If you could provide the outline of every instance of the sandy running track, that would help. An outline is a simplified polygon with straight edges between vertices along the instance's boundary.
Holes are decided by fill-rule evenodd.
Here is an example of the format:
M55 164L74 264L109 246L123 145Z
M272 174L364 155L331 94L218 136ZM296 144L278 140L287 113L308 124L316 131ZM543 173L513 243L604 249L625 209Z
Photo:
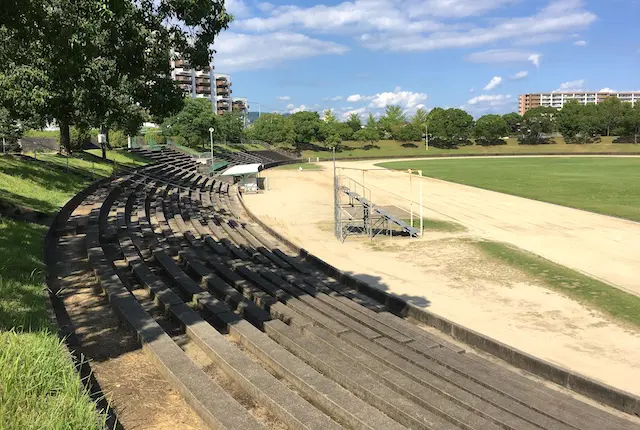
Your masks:
M563 265L614 285L626 291L640 296L640 223L481 189L430 178L423 178L425 205L439 214L473 228L477 233L486 238L510 243ZM400 195L410 198L406 174L372 173L368 183L387 189L394 187ZM343 163L337 165L366 169L372 169L383 160ZM439 159L425 159L437 163ZM375 203L375 187L373 191Z
M597 237L607 237L598 230L605 228L615 232L618 241L627 241L629 233L606 225L607 221L625 226L627 222L594 214L603 224L585 226L592 214L439 181L427 180L423 196L437 212L424 213L428 217L447 219L453 218L470 227L464 234L430 233L423 239L377 239L372 243L352 237L342 245L333 238L332 171L328 163L323 171L268 170L271 191L265 194L244 196L247 206L277 231L331 264L373 285L404 297L419 306L429 307L430 311L534 355L640 396L640 334L611 322L602 315L550 290L536 285L530 278L498 262L491 261L473 246L455 239L470 236L503 240L561 262L541 249L562 247L564 251L551 250L560 257L566 252L571 258L590 251L584 247L602 247ZM407 183L406 174L372 172L364 180L387 188ZM374 187L373 200L379 204L398 203L395 199L376 193ZM373 162L339 163L361 167L372 166ZM573 231L583 242L572 246ZM620 258L631 260L631 253L619 252ZM625 267L631 284L633 267ZM561 225L574 226L564 233ZM605 258L594 253L599 263ZM536 211L520 205L536 206ZM569 211L558 215L555 211ZM633 222L628 226L638 228ZM576 214L573 220L568 214ZM482 209L486 205L493 209Z

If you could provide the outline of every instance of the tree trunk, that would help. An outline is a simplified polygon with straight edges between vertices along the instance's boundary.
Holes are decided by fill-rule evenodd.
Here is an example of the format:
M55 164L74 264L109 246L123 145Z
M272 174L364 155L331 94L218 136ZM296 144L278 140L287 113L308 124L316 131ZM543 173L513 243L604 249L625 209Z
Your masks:
M60 119L58 120L60 131L60 153L68 155L71 154L70 130L69 122L65 119Z

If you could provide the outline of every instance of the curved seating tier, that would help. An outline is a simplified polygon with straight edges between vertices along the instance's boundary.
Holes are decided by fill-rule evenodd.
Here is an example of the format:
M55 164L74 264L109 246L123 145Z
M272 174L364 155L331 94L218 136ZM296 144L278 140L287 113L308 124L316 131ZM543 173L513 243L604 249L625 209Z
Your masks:
M246 429L278 426L295 429L401 429L619 429L636 428L632 422L581 401L459 347L392 314L383 305L336 281L289 251L260 227L250 222L239 203L235 186L196 173L192 158L168 150L144 153L156 163L111 181L91 196L95 200L86 231L86 249L91 268L117 314L135 331L144 348L168 380L212 428ZM269 422L251 411L191 359L175 340L178 332L199 347L235 386L272 415ZM172 325L169 330L157 315L165 315ZM140 302L142 291L150 300Z

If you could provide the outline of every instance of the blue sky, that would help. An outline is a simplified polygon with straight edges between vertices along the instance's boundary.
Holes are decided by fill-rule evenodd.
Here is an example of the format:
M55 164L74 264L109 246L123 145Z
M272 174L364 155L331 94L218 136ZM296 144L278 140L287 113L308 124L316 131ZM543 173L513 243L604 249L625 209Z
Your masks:
M214 64L217 72L232 74L233 96L249 98L252 111L260 101L263 111L333 110L340 117L356 112L362 115L381 112L386 104L399 104L410 114L419 107L462 107L477 117L486 113L503 113L516 110L518 93L560 90L639 90L640 36L637 19L640 14L640 0L364 0L315 2L306 0L281 0L270 2L255 0L226 0L227 9L236 17L229 29L221 34L215 44Z

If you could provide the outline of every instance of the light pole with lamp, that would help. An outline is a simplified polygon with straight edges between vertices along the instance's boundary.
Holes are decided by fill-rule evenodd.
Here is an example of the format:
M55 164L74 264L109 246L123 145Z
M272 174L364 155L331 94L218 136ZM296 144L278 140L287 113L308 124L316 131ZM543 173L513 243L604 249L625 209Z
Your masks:
M210 128L209 129L210 135L211 153L211 163L213 167L214 151L214 143L213 134L215 130L216 129L212 127Z

